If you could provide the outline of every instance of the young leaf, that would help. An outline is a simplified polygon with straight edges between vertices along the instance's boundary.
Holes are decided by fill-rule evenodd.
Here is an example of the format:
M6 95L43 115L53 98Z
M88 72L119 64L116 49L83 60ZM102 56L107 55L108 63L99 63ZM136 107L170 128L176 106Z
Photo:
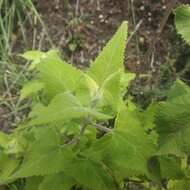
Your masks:
M0 147L6 148L8 143L10 142L10 136L9 135L4 133L0 131Z
M1 154L0 159L0 185L3 184L7 184L5 183L9 182L8 178L15 170L17 168L19 164L19 160L14 158L11 158L7 155L1 151L0 152L0 156Z
M24 159L18 170L12 175L11 174L10 179L20 178L27 177L42 175L48 175L56 173L63 171L64 167L74 158L74 154L69 149L60 147L61 140L61 136L57 132L55 128L46 127L44 128L37 128L35 132L35 139L32 143L31 141L29 147L25 154Z
M78 83L80 80L81 76L81 72L73 67L72 65L68 64L61 60L59 56L57 54L56 56L49 53L46 58L42 59L41 62L37 65L37 69L39 72L39 81L43 83L44 85L44 92L48 100L49 100L55 96L56 94L61 93L68 91L72 92L76 90Z
M176 14L175 17L175 23L177 31L188 44L190 45L190 6L188 5L184 5L180 6L176 9L175 14Z
M100 86L108 76L115 72L119 70L123 70L124 68L124 57L126 42L127 38L127 34L128 26L127 22L123 22L122 24L116 33L99 55L91 66L88 71L88 73Z
M41 125L55 122L62 121L62 123L66 122L72 119L82 118L86 117L89 115L101 120L112 118L108 115L106 115L95 110L90 108L83 107L76 97L74 96L69 92L64 92L66 93L59 94L53 99L47 107L45 106L41 106L31 112L30 117L32 117L28 124L27 123L28 126Z
M79 81L78 82L78 86L75 92L75 93L77 97L83 105L88 106L90 107L92 103L90 102L95 101L100 99L99 91L99 87L95 80L94 80L88 75L84 73L82 73L82 75Z
M28 60L33 61L41 58L45 56L45 53L40 51L32 50L30 51L28 51L21 55L21 57L22 57Z
M88 110L82 106L75 96L68 92L64 92L66 93L57 94L59 95L55 96L48 106L43 106L38 109L33 109L35 110L31 113L32 119L29 123L28 125L41 125L49 123L52 123L57 121L61 121L65 122L75 118L80 118L85 116L88 114Z
M26 84L21 91L20 96L20 100L22 100L30 96L35 94L44 88L44 84L37 81L33 81L31 82Z
M116 113L117 113L121 100L121 89L120 84L121 74L120 72L116 72L108 76L103 83L99 91L102 97L102 99L99 104L102 104L102 106L110 106L111 109Z

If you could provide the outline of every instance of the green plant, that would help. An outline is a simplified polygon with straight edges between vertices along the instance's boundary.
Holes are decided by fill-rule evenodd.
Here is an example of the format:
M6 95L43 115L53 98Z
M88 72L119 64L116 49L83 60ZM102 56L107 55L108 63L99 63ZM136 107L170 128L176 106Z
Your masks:
M127 33L127 22L124 22L117 32L96 59L86 71L79 70L61 60L57 50L52 50L47 52L31 51L24 53L23 57L31 61L30 69L36 76L32 81L24 86L21 92L20 101L30 97L32 101L32 109L27 118L10 134L0 133L0 145L1 149L0 166L0 183L9 189L40 190L65 190L76 189L103 190L120 189L137 187L149 190L159 190L163 189L174 190L188 190L190 186L188 158L190 147L189 139L190 135L190 88L178 79L167 93L167 100L159 103L153 103L144 111L140 110L129 98L124 99L128 85L135 75L124 71L124 56Z

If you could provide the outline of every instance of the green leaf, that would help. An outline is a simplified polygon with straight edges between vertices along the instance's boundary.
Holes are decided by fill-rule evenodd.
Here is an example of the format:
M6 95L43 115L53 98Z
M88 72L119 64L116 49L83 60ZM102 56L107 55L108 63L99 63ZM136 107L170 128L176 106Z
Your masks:
M20 178L27 177L42 175L48 175L56 173L63 171L64 167L74 158L74 154L67 148L61 147L61 137L59 133L58 134L55 128L46 127L42 127L44 128L39 128L35 129L35 138L34 140L30 142L30 145L25 154L24 159L18 170L11 176L10 175L10 179Z
M32 119L29 123L28 125L41 125L58 121L62 121L65 122L75 118L80 118L86 116L88 113L87 109L82 106L78 101L75 96L68 92L64 92L66 93L59 94L53 98L53 99L48 106L44 106L39 108L40 109L33 109L35 110L31 113Z
M116 33L99 55L91 66L88 71L88 73L100 86L108 76L119 70L123 71L124 69L124 57L126 42L127 38L127 34L128 26L127 22L123 22L122 24Z
M181 179L185 176L182 170L181 165L182 167L181 159L177 157L173 156L169 155L171 156L161 156L159 157L160 167L162 179Z
M70 190L76 183L76 181L71 177L70 177L64 173L59 173L57 174L51 175L44 177L44 179L40 185L39 188L39 190Z
M15 158L12 158L2 152L0 152L0 156L1 154L0 159L0 184L4 184L8 182L8 178L15 170L18 166L19 164L19 160Z
M28 51L21 55L22 57L28 60L34 61L35 60L39 59L43 57L45 57L45 55L46 53L40 51L32 50L30 51Z
M190 89L185 83L178 79L178 80L175 81L175 82L169 90L168 89L167 96L168 100L171 100L178 97L183 95L190 94Z
M25 186L25 190L39 190L39 186L42 180L42 177L36 176L38 177L34 176L36 177L31 177L27 178L25 184L26 182Z
M142 175L147 175L148 173L147 162L150 157L154 154L154 145L140 126L129 126L124 129L124 125L122 129L118 129L111 133L107 134L95 143L90 150L85 153L91 158L102 161L106 165L111 168L117 178L123 178L127 176Z
M186 190L190 189L190 180L189 180L183 179L185 180L170 180L168 184L168 188L166 189L171 190Z
M20 96L20 100L22 100L30 96L35 94L44 88L44 84L37 81L34 81L30 82L25 85L21 91Z
M175 14L175 23L177 31L188 44L190 45L190 6L188 5L184 5L180 6L176 9Z
M68 91L74 92L76 89L81 77L81 72L73 67L72 65L65 63L67 62L62 61L58 54L53 53L51 54L49 53L46 58L42 59L40 63L37 66L37 70L39 71L38 78L39 76L39 81L43 83L44 85L44 92L46 96L47 99L49 100L55 96L56 94L61 93Z
M115 190L116 188L114 184L113 178L111 176L108 172L103 166L103 165L98 162L90 160L91 159L84 159L80 158L82 159L75 159L73 163L68 166L66 170L66 173L71 176L80 184L90 189L95 190Z
M7 133L6 135L5 133L0 131L0 147L6 148L8 143L10 142L10 137Z
M132 80L134 80L136 75L133 73L122 73L121 80L121 87L125 92L127 89L127 88Z
M82 75L79 81L78 82L78 86L75 93L77 97L83 105L87 106L91 106L92 103L90 102L95 101L100 99L99 91L99 87L95 80L94 80L88 75L84 73L82 73Z
M99 91L100 95L102 98L99 103L101 107L102 106L110 106L111 109L116 113L117 113L119 106L122 100L121 99L121 89L120 84L121 74L120 72L116 72L112 74L107 78L106 78L101 87Z
M36 109L30 114L31 120L27 125L29 126L38 125L42 125L44 124L51 123L59 121L66 122L72 119L83 118L88 116L89 115L101 120L108 119L111 117L102 113L100 113L93 109L84 107L82 106L75 96L68 92L64 92L66 93L59 94L52 100L48 106L41 106Z
M156 128L159 135L158 141L159 145L159 150L158 154L173 154L177 156L181 156L185 153L189 153L190 151L190 144L189 140L190 136L190 114L189 110L190 106L190 96L188 93L187 95L179 96L178 97L173 99L166 102L163 102L158 105L156 117Z

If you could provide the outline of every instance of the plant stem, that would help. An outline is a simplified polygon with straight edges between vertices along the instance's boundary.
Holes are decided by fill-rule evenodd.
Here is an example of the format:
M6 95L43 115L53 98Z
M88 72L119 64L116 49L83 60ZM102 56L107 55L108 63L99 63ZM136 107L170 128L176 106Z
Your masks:
M103 126L99 124L96 124L92 125L92 126L107 133L114 131L113 130L109 128Z

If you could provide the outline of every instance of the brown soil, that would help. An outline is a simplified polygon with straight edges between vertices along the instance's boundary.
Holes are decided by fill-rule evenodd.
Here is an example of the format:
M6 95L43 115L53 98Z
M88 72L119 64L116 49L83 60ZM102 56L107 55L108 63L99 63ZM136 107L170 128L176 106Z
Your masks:
M158 1L152 0L139 1L139 0L134 1L134 5L132 5L131 0L79 0L77 5L77 0L59 0L55 3L57 1L47 0L37 1L36 6L46 25L50 36L55 46L61 49L65 58L71 62L80 66L89 64L90 59L94 59L98 52L102 47L114 33L123 20L128 20L130 32L134 30L135 25L139 22L140 19L143 19L143 23L138 31L136 38L133 38L127 48L126 55L127 59L126 66L132 70L137 70L137 64L141 64L141 70L147 70L150 65L142 65L150 63L142 63L142 58L152 42L155 40L155 34L159 29L162 18L168 6L171 1L167 0L162 0ZM176 57L173 51L180 45L176 44L178 41L173 25L173 15L171 15L169 20L165 27L160 39L156 45L155 58L155 65L163 64L169 56ZM43 49L46 50L51 46L44 42ZM190 0L179 0L178 3L188 3ZM40 36L40 31L38 33Z
M126 66L129 70L139 72L146 72L152 69L156 70L156 78L160 78L159 71L160 65L161 65L171 62L174 58L174 62L179 63L179 57L184 49L184 46L181 40L177 37L175 29L173 25L173 14L171 14L158 41L155 46L153 68L150 65L150 61L145 61L144 56L150 45L155 39L155 34L159 30L162 19L168 5L172 1L166 0L134 0L134 5L131 4L132 0L36 0L35 5L45 24L49 35L55 47L57 47L62 51L64 59L71 63L73 63L79 67L86 67L92 59L94 59L100 50L114 33L123 20L128 20L129 24L129 32L131 33L139 21L143 18L143 22L137 33L129 43L126 50ZM48 50L52 47L40 24L35 25L28 25L27 34L29 45L28 49L30 50L35 39L35 49L40 48L44 50ZM18 37L15 43L15 52L20 52L24 49L21 42ZM7 118L5 119L1 116L0 121L1 128L5 129L9 123ZM7 113L6 109L0 108L0 115ZM189 0L178 0L178 3L189 3ZM37 33L34 40L33 35L35 29Z

